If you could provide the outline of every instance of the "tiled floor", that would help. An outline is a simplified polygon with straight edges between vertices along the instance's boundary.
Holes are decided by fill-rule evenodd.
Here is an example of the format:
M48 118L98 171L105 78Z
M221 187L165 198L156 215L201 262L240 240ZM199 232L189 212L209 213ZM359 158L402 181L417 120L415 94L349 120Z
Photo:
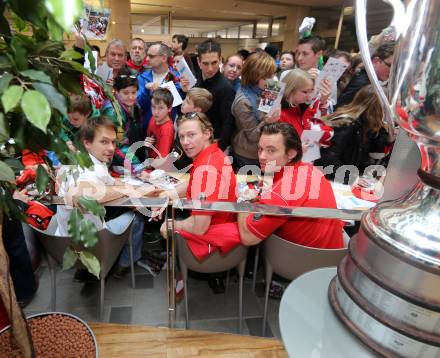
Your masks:
M162 271L158 276L153 277L140 267L135 266L136 278L136 289L131 288L130 275L126 275L123 279L118 280L109 275L106 281L103 322L138 324L153 326L168 326L168 317L166 287L166 272ZM238 333L238 284L236 278L232 277L225 293L216 295L212 293L205 280L190 277L188 285L189 297L189 328L195 329L234 333ZM74 269L67 271L57 271L56 283L57 297L57 310L75 314L87 321L99 321L99 298L100 292L99 283L84 284L73 281ZM251 280L245 279L243 298L244 316L243 334L260 336L264 303L262 283L260 279L255 295L251 289ZM24 310L27 315L50 310L50 277L48 269L43 262L40 272L40 287L34 299ZM274 336L280 338L278 319L278 310L280 301L269 299L268 328L265 336ZM177 308L177 327L184 327L184 304L182 299ZM258 276L263 277L261 271Z

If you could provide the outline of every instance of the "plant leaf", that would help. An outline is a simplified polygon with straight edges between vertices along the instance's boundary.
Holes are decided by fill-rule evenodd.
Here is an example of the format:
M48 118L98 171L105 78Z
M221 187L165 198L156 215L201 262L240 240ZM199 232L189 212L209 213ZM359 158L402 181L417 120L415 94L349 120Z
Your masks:
M9 132L5 118L4 114L1 111L0 113L0 145L1 145L9 139Z
M83 58L83 55L80 53L72 49L70 49L61 53L60 58L62 59L66 59L70 60L79 59Z
M90 65L90 68L92 73L95 73L96 71L95 57L94 56L91 48L87 40L85 38L85 48L84 46L85 53L85 57L86 55Z
M45 192L46 188L50 181L50 178L47 172L42 165L39 165L37 169L36 176L36 186L39 193L41 194Z
M22 40L21 39L18 35L14 35L11 41L11 46L14 51L14 60L16 65L19 70L23 70L27 68L28 66L28 56L27 51Z
M71 213L68 222L68 232L74 242L80 242L81 240L80 223L84 218L82 214L78 208L74 208Z
M106 212L105 208L97 201L93 199L90 199L85 197L81 197L79 202L81 206L82 207L87 211L94 215L100 217L103 221Z
M14 26L18 31L18 32L22 32L26 30L27 29L27 25L26 22L13 12L11 12L12 17L12 21Z
M95 246L98 240L96 229L95 225L89 220L85 219L80 222L80 226L81 240L85 247L89 248L90 247L91 248Z
M58 90L53 86L49 84L43 83L35 82L31 85L38 91L44 94L52 107L59 111L64 117L67 117L67 109L66 98L58 92Z
M56 22L66 31L70 31L71 28L76 20L81 14L83 10L83 5L81 0L71 0L67 1L63 0L45 0L45 5L47 9L53 16Z
M13 181L15 178L13 170L4 162L2 161L0 161L0 181Z
M34 125L45 133L46 133L47 126L50 120L51 113L51 109L49 104L45 96L39 92L35 90L30 90L25 92L21 101L21 106L28 120Z
M13 77L10 73L4 72L0 78L0 94L4 92L5 90L9 85L9 84Z
M75 263L77 259L78 258L76 253L69 247L68 246L63 256L63 263L62 270L67 270L71 268Z
M80 251L80 259L81 261L90 273L94 275L99 279L100 269L100 264L97 258L91 253L86 251L82 251L81 253Z
M21 170L25 169L24 168L24 167L20 160L19 160L15 158L5 158L4 161L14 172L15 176L19 175Z
M29 78L35 81L37 81L51 84L52 83L51 79L47 74L42 71L32 70L34 69L28 69L30 70L21 71L20 73L24 76Z
M1 99L4 108L4 112L7 113L17 105L21 98L23 93L23 89L21 86L13 85L7 88L4 92Z
M63 30L62 28L56 21L53 17L49 16L47 19L46 23L47 23L48 30L50 34L51 39L57 41L62 41L63 39Z

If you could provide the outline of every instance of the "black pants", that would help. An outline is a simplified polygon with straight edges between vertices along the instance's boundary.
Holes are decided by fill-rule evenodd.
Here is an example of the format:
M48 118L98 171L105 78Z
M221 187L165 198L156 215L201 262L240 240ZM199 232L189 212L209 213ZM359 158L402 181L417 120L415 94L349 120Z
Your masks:
M31 298L37 289L35 277L33 271L30 257L27 248L21 222L15 219L10 219L5 216L3 226L3 233L2 231L4 245L10 261L10 272L14 286L17 300L22 300Z
M242 167L247 166L254 166L259 167L259 161L256 159L252 159L243 157L237 154L233 153L233 162L232 164L235 172L238 172ZM258 173L253 173L256 174Z

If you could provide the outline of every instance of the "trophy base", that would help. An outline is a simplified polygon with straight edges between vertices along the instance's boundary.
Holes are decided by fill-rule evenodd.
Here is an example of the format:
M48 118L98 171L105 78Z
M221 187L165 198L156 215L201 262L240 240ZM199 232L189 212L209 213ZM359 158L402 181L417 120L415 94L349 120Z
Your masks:
M437 356L440 351L440 347L431 345L427 343L419 341L399 332L368 313L349 296L341 284L337 276L330 282L328 294L330 305L339 319L347 328L352 333L364 344L376 353L384 357L400 357L411 358L415 357L424 358L429 358Z
M399 200L381 203L363 216L359 233L350 240L348 254L338 266L338 275L329 286L329 297L330 303L339 319L366 345L382 356L421 357L432 357L440 355L440 191L422 181L416 185L412 191Z

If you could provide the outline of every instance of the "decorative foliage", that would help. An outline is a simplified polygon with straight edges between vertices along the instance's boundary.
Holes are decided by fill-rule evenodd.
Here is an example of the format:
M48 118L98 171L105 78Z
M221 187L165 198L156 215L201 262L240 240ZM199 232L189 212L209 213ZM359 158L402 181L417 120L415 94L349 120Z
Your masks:
M110 88L99 78L91 74L80 64L81 55L73 50L66 50L63 41L63 31L69 31L82 13L83 5L81 0L2 0L0 4L0 219L4 214L21 219L23 217L12 197L15 187L13 183L17 169L16 158L24 148L38 153L42 149L53 151L63 164L78 165L82 167L92 165L89 156L85 153L71 153L58 135L62 127L63 118L67 115L66 96L72 92L81 93L80 75L84 74L102 86L107 97L115 101ZM105 211L95 202L85 199L80 201L81 209L75 208L69 223L69 231L72 236L75 247L91 248L97 243L96 229L90 221L85 220L81 210L88 210L103 218ZM87 267L90 272L98 276L100 271L98 259L86 251L77 252L73 247L68 249L64 255L63 269L72 267L78 258ZM10 305L14 336L26 358L32 353L30 337L23 328L23 322L15 326L14 321L22 316L17 305ZM46 189L51 179L43 167L37 169L37 186L40 193ZM2 289L0 284L0 297L9 309L10 302L16 298L12 293ZM8 271L3 265L6 254L0 246L0 273ZM86 56L93 56L90 50L90 46L86 44Z

